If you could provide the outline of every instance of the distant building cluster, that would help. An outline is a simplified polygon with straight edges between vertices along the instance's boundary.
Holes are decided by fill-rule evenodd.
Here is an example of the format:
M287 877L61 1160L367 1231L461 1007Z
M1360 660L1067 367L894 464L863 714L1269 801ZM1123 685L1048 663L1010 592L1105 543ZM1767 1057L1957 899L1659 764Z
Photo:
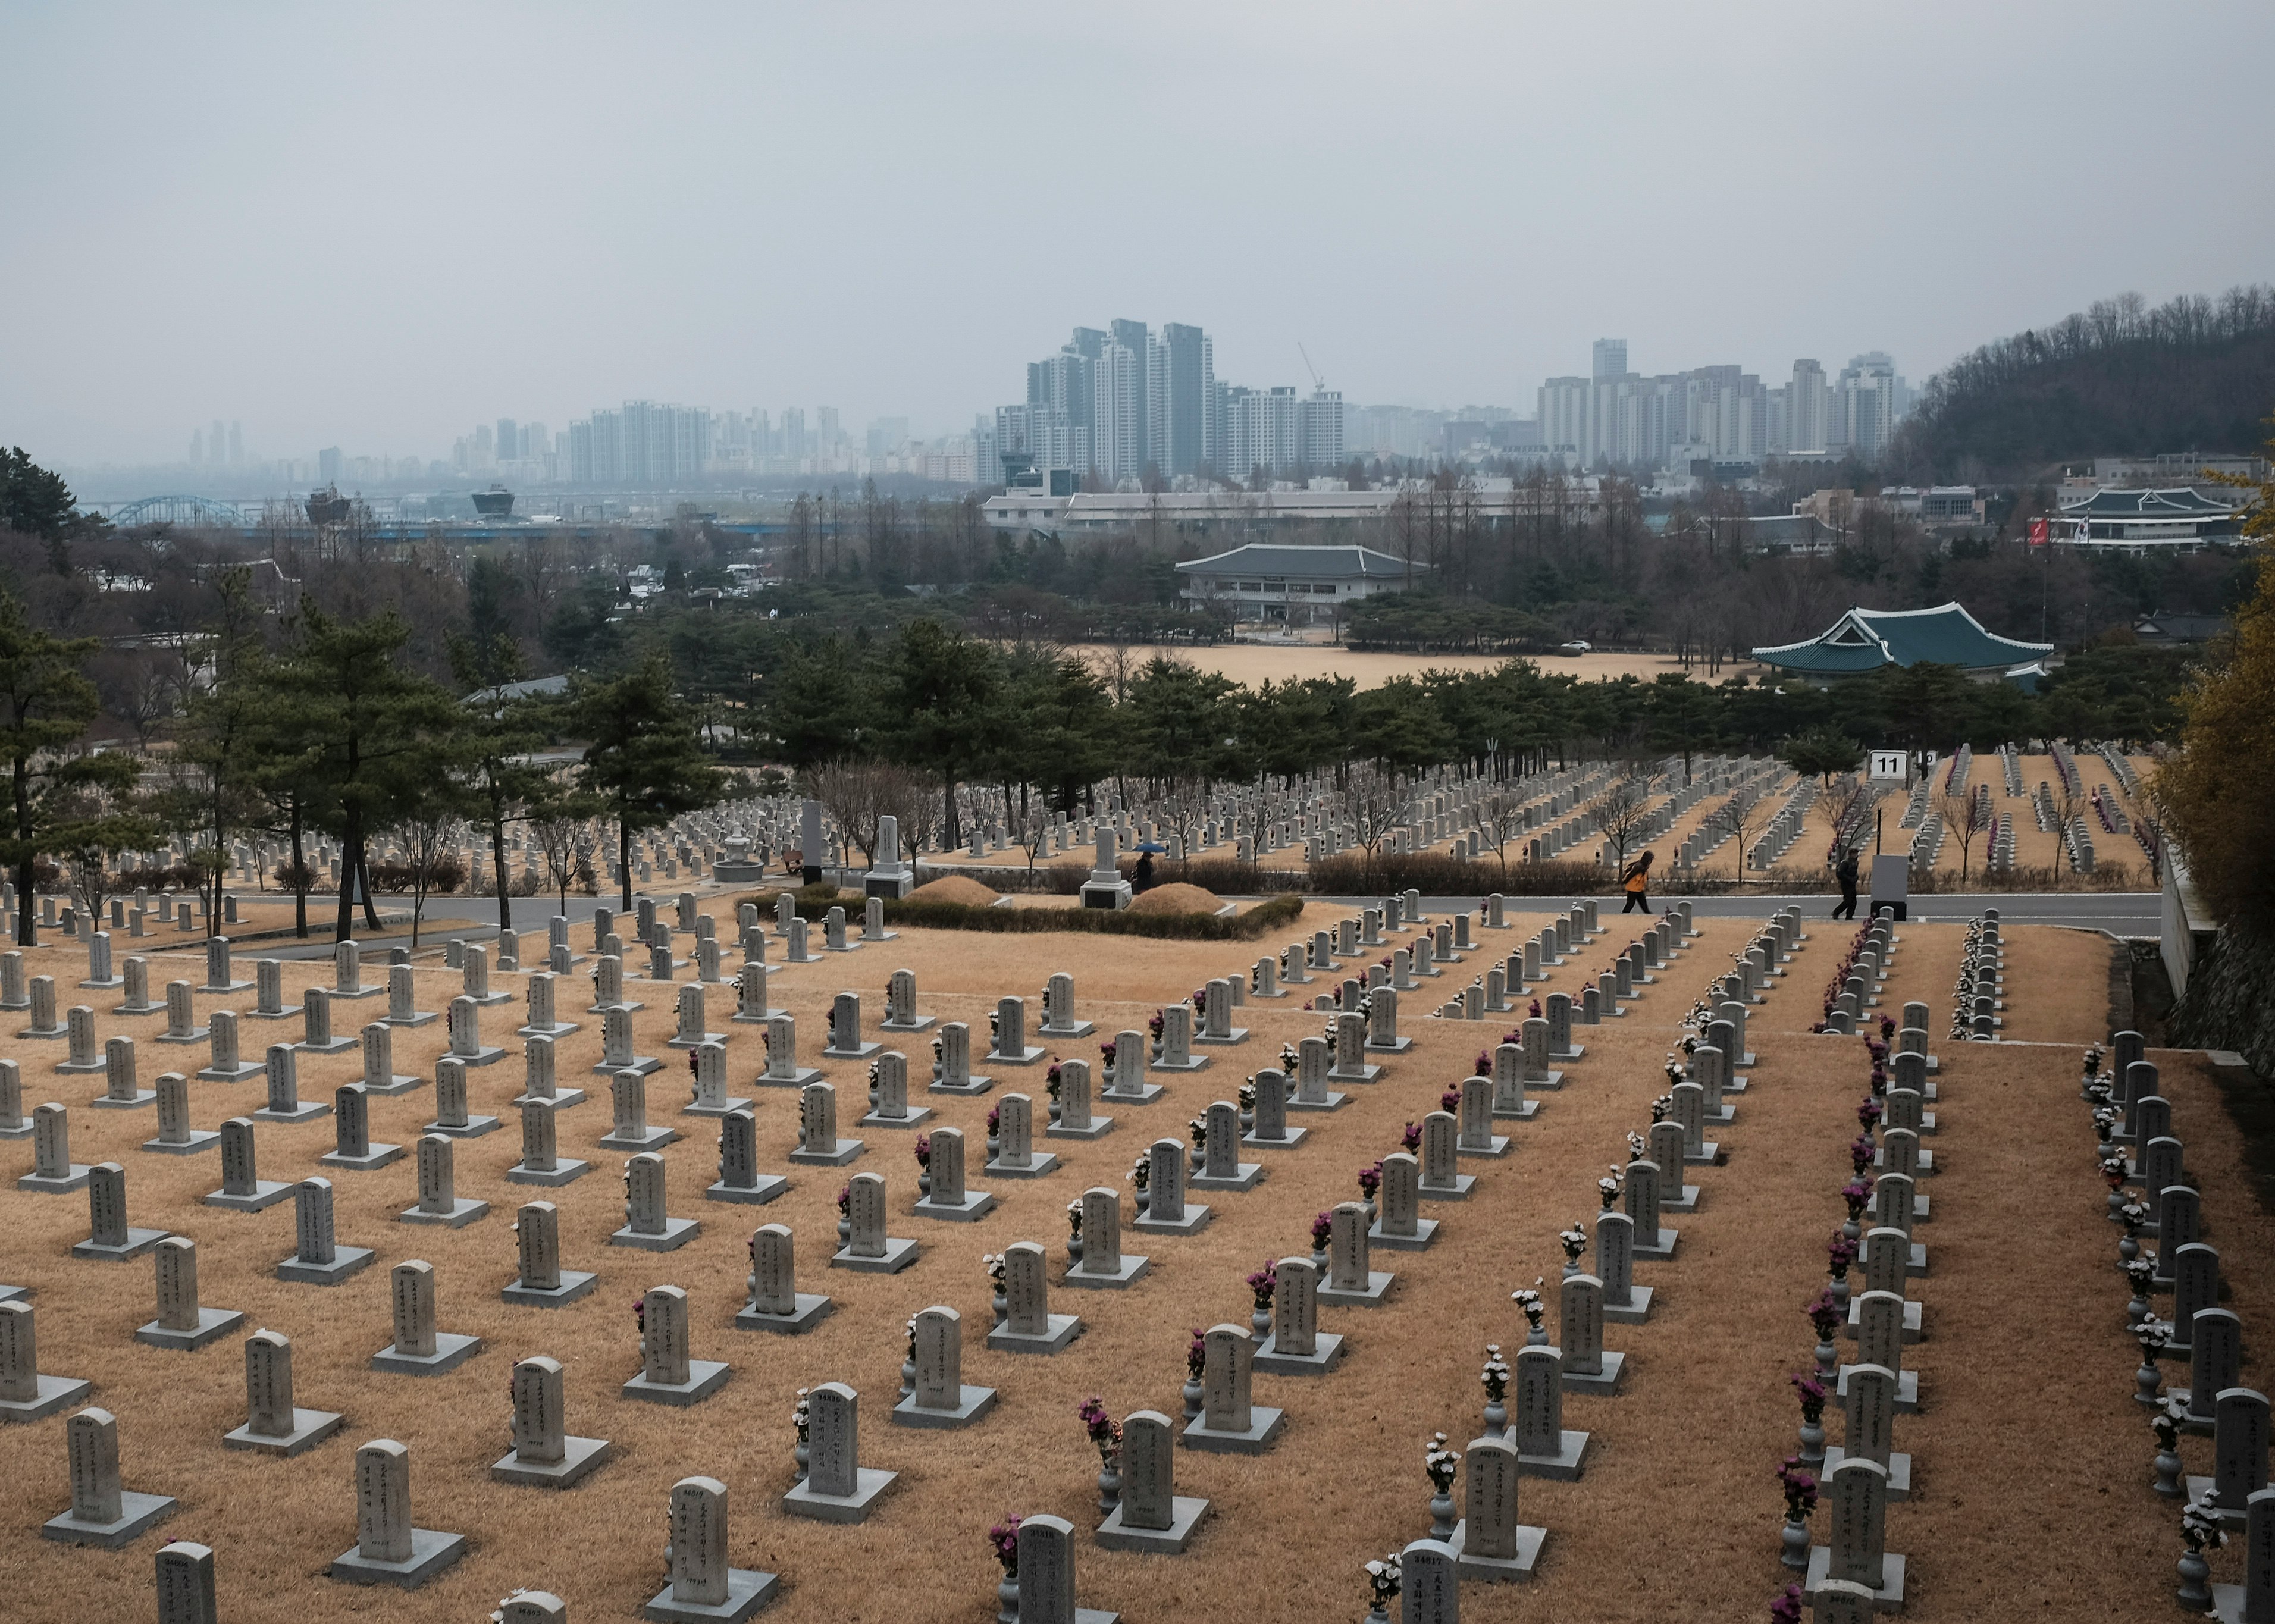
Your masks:
M1885 352L1858 354L1833 379L1814 359L1795 360L1789 382L1771 388L1737 365L1712 366L1670 374L1644 375L1629 370L1626 341L1606 338L1595 343L1591 375L1550 378L1538 388L1538 434L1540 451L1591 468L1607 465L1688 472L1694 465L1754 465L1769 457L1836 458L1849 452L1869 461L1886 447L1910 405L1910 389Z
M1105 329L1078 328L1057 353L1027 365L1025 400L996 410L993 449L1009 472L1060 470L1095 476L1113 488L1136 486L1151 475L1171 481L1208 472L1243 480L1258 472L1274 479L1340 466L1346 455L1342 395L1318 386L1307 396L1289 386L1256 389L1219 381L1214 374L1213 339L1199 327L1167 322L1157 334L1141 321L1115 321Z

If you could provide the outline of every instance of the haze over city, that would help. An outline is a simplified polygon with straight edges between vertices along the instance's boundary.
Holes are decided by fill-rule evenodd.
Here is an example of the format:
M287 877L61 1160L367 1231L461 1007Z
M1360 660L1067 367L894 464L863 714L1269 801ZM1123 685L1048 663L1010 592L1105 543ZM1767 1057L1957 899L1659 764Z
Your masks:
M1886 351L1916 386L1971 346L2130 288L2152 299L2262 279L2275 256L2274 117L2257 81L2275 12L2241 3L2143 13L2110 5L1927 6L1869 18L1797 6L1508 11L1463 5L932 9L684 7L662 15L590 8L10 7L0 17L0 137L19 158L1 177L0 438L65 464L181 461L191 431L227 418L261 456L307 457L320 446L440 460L471 427L506 414L556 427L627 399L835 409L847 428L905 417L918 436L958 433L1024 391L1024 364L1113 317L1206 327L1220 378L1311 388L1306 359L1348 403L1532 407L1543 380L1589 371L1591 343L1618 334L1641 374L1730 364L1780 381L1795 359Z

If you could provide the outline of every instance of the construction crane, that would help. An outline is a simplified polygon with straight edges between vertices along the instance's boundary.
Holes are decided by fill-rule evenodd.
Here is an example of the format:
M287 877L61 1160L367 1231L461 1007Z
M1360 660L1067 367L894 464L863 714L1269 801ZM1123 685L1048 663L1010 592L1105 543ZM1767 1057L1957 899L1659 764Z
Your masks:
M1324 392L1325 389L1324 379L1310 361L1307 351L1299 341L1298 349L1307 368L1313 379L1316 391Z

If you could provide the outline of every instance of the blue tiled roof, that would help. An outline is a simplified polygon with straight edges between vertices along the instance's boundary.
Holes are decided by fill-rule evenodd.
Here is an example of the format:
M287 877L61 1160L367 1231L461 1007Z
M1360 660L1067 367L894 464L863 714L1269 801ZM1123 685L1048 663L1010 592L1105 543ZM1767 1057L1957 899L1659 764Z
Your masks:
M1990 633L1955 601L1931 609L1891 612L1853 608L1818 638L1795 644L1753 648L1752 657L1765 663L1803 674L1848 675L1869 671L1883 665L1949 664L1972 671L2005 670L2037 661L2052 653L2053 645L2021 642Z

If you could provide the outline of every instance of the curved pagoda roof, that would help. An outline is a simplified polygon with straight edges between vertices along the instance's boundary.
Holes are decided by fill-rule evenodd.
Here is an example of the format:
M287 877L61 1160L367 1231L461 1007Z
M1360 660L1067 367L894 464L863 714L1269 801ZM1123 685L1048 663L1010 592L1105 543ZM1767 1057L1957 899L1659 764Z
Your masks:
M1954 601L1937 608L1908 611L1882 611L1852 608L1818 638L1789 645L1756 647L1750 651L1757 661L1802 675L1830 676L1861 674L1886 665L1948 664L1976 673L2019 675L2021 668L2034 667L2053 652L2053 646L2014 640L1989 632Z

